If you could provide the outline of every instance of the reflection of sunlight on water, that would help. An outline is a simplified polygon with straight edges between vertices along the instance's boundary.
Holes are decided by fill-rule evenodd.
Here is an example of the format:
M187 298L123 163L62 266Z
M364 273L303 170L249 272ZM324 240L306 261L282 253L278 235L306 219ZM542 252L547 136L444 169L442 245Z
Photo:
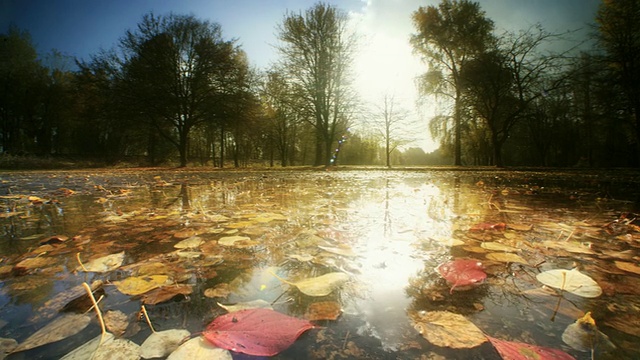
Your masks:
M368 327L360 330L379 337L386 349L396 349L403 341L403 335L410 325L406 317L406 308L411 300L405 292L409 279L426 266L424 261L433 256L432 251L423 249L422 242L437 238L447 238L451 236L451 211L443 200L440 189L433 185L411 186L394 180L386 179L383 187L353 203L346 225L355 231L357 239L354 248L361 266L361 271L358 279L366 290L365 298L356 303L353 311L363 314ZM437 208L437 216L431 213Z

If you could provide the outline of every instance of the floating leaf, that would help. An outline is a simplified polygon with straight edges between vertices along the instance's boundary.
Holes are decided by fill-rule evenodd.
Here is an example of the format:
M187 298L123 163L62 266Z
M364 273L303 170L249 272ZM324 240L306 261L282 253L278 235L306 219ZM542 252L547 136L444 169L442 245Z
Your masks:
M176 350L182 341L190 336L190 332L183 329L171 329L166 331L153 332L142 344L140 348L140 356L144 359L158 358L167 356Z
M103 319L107 330L114 334L116 337L120 337L126 330L129 325L129 321L128 316L119 310L109 310L103 315Z
M622 270L640 275L640 266L637 265L633 263L621 261L615 261L615 263L616 267Z
M125 252L122 252L105 256L92 260L75 269L78 271L83 270L85 271L102 273L112 271L116 269L121 266L124 260Z
M492 251L515 252L519 250L518 249L514 247L506 245L496 242L483 242L480 246L485 249Z
M227 314L219 317L209 324L203 334L207 340L219 347L229 350L257 356L273 356L288 348L305 331L315 327L308 321L285 315L272 310L264 309L248 309Z
M592 351L597 349L604 352L615 349L615 345L609 340L608 336L598 330L595 321L591 316L591 312L587 312L584 316L566 328L562 335L562 340L571 347L579 351Z
M218 303L217 304L221 307L229 312L233 312L242 310L259 308L272 309L270 303L266 301L261 299L256 299L258 300L254 300L246 302L237 303L233 305L225 305Z
M307 309L306 313L304 317L310 321L325 320L335 320L341 315L342 311L340 304L334 301L324 301L310 304Z
M168 285L168 275L152 275L150 276L146 276L130 277L125 279L121 281L114 281L113 283L120 292L127 295L140 295L159 287L164 285Z
M45 326L30 336L23 342L18 345L14 352L24 351L61 340L76 334L83 330L89 323L91 319L88 315L78 314L65 314Z
M209 298L214 298L219 297L223 298L227 297L230 293L231 291L229 287L229 284L225 283L221 283L212 288L209 288L204 291L204 295Z
M271 273L280 280L288 284L296 287L303 293L310 296L324 296L328 295L343 284L349 280L349 275L341 272L334 272L315 277L293 283L281 278L275 274Z
M188 285L183 285L175 284L177 285L165 286L161 287L150 291L142 295L142 304L153 305L167 301L179 295L190 295L193 291L192 286Z
M574 357L561 350L536 346L524 343L507 341L486 336L499 353L503 359L514 360L575 360Z
M140 358L140 346L126 339L115 339L112 333L105 333L96 337L64 356L61 360L84 360L88 359L95 360L134 360Z
M224 246L228 246L245 247L252 246L257 244L257 242L251 241L250 237L235 235L231 236L227 236L223 237L218 240L218 244Z
M477 231L496 230L505 230L506 228L506 224L501 222L499 223L482 223L473 225L470 229L472 231Z
M201 237L197 236L193 236L181 241L174 245L174 248L181 249L191 249L196 248L203 244L205 242Z
M356 254L349 248L331 247L318 245L318 248L331 253L344 256L351 257L356 256Z
M556 241L546 240L541 243L542 246L554 249L563 250L573 253L588 254L595 254L595 252L588 247L579 243L574 242L570 241Z
M574 268L573 270L556 269L543 272L536 276L537 280L546 285L565 291L569 292L582 297L593 298L600 296L603 293L601 287L593 279Z
M509 263L515 263L528 264L528 262L524 259L518 255L511 253L491 253L486 255L486 258L490 260Z
M483 282L487 276L482 267L481 262L471 259L457 259L439 265L436 269L452 286L450 293L457 287L473 285L477 285Z
M201 337L197 337L189 340L182 344L173 352L167 358L167 360L192 360L196 359L219 360L233 360L231 353L227 350L215 346Z
M435 311L429 312L421 311L410 315L414 327L426 340L435 345L443 347L449 347L457 349L464 348L472 348L478 346L487 341L487 339L481 330L474 324L461 315L445 311Z

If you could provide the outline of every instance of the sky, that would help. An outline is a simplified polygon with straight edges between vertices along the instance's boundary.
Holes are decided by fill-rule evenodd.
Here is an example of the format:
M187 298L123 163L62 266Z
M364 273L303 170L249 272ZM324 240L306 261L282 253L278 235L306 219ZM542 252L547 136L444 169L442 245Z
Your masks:
M192 14L199 18L220 24L225 38L236 39L254 66L264 69L277 60L277 26L288 12L301 12L317 4L316 0L58 0L0 0L0 32L6 32L11 24L29 32L39 54L43 55L55 49L66 55L87 61L101 50L113 48L128 29L134 29L144 14L151 12L158 15L170 13ZM413 79L428 68L412 52L408 40L414 30L410 15L421 6L437 5L440 0L329 0L324 2L334 5L348 13L353 26L360 36L360 44L354 65L355 85L364 100L378 104L385 94L392 94L400 107L412 111L418 97ZM600 0L477 0L489 19L493 20L498 31L506 30L517 31L539 23L549 32L560 32L578 30L573 36L578 38L592 32L589 25L593 22ZM411 112L421 125L415 133L424 135L414 143L429 152L438 146L428 136L427 121L438 109L431 109L426 113Z

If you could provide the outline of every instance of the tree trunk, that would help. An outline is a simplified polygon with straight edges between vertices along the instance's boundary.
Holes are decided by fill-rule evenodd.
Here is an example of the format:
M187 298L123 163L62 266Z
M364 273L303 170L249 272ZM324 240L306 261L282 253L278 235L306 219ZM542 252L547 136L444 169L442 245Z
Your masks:
M188 142L188 131L184 128L179 134L179 143L180 163L180 167L187 167L188 159L187 160Z
M454 143L454 165L458 166L462 165L461 160L461 98L461 93L459 89L456 89L456 93L454 107L455 136Z

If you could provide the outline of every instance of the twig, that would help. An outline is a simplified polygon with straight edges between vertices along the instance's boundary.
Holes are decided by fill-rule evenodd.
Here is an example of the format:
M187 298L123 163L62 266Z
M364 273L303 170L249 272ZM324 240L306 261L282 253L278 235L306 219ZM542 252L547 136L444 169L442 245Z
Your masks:
M156 333L155 329L154 329L150 320L148 314L144 305L142 305L141 309L144 316L148 325L153 333Z
M350 332L348 329L344 339L342 348L343 350L346 349L347 341L349 337L350 333Z
M76 255L76 258L80 266L83 270L83 271L88 272L89 272L85 267L82 262L80 258L80 253L79 251Z
M83 282L83 286L92 302L95 310L97 314L101 327L101 332L102 330L100 342L99 344L102 344L104 339L105 334L107 333L105 323L100 310L97 302L89 285L85 282Z

